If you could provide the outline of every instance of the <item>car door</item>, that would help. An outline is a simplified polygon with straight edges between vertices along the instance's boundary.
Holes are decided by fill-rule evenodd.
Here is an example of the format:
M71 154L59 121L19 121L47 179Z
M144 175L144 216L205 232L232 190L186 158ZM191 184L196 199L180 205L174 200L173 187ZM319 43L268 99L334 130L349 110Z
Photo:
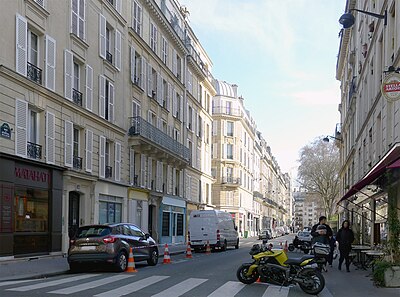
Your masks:
M150 254L149 247L149 241L146 237L144 232L134 225L128 225L130 230L131 236L135 246L137 256L139 260L148 259Z

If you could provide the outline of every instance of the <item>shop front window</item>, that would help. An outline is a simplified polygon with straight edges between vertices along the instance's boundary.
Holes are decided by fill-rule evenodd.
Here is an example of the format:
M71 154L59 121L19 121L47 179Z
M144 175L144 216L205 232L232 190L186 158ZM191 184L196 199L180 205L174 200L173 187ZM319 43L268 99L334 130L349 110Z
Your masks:
M100 224L111 223L120 223L121 221L121 213L122 205L121 203L109 202L105 202L101 201L99 204L99 222Z
M16 188L15 191L14 210L15 208L15 232L48 232L48 217L49 199L47 190L32 189L20 188Z

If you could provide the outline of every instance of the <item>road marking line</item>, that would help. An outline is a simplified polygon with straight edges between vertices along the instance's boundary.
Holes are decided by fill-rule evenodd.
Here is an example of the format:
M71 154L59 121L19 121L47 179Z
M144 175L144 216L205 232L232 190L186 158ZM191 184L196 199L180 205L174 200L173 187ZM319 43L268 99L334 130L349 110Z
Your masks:
M94 297L110 297L108 296L118 297L132 293L154 284L167 278L169 278L169 276L152 276L129 284L100 294L95 295Z
M333 297L332 293L328 290L326 286L325 286L323 290L316 296L321 297Z
M28 291L47 287L54 286L66 283L80 280L97 276L100 274L87 274L85 275L79 275L74 277L70 277L57 280L48 282L43 282L38 284L25 286L16 288L7 289L7 290L12 291Z
M177 284L157 294L152 296L153 297L175 297L180 296L184 294L194 288L208 280L206 279L194 278L190 278Z
M94 288L100 286L104 285L120 280L135 276L136 275L128 274L118 274L120 275L116 275L109 277L104 278L89 282L70 287L57 290L49 292L47 293L58 294L62 294L64 295L71 294L82 291Z
M229 281L220 287L209 295L207 296L210 297L218 297L235 296L239 291L243 289L246 285L242 283L234 281Z
M290 289L291 288L285 287L284 287L269 285L266 290L262 296L263 297L287 297L289 293Z
M0 283L0 287L2 286L6 286L18 284L23 283L35 281L39 281L39 279L32 279L30 280L23 280L9 281L5 281Z

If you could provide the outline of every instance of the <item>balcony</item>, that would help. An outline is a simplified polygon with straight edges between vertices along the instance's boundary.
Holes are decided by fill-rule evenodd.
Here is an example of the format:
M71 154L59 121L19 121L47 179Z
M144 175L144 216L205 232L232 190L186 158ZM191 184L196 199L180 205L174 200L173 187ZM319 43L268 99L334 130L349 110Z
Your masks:
M108 51L106 51L106 59L111 65L113 62L113 58L112 54Z
M72 91L73 89L73 102L78 105L81 106L82 106L82 93L77 90L73 88Z
M42 157L42 147L41 145L30 142L27 142L27 156L33 159L41 159Z
M111 178L112 176L112 167L110 166L105 166L105 178Z
M171 162L176 161L180 162L181 167L185 167L189 163L190 155L189 149L182 144L175 140L167 134L157 128L139 116L131 118L131 123L129 131L130 141L130 145L136 146L136 150L141 151L145 151L152 154L169 159Z
M82 159L81 157L73 156L73 168L76 169L81 170L82 168Z
M203 76L203 78L207 78L208 76L208 70L206 66L202 60L201 60L200 56L191 44L187 46L187 48L189 53L188 58L188 62L191 63L198 74Z
M240 186L241 184L241 180L240 178L236 178L231 176L224 176L223 178L222 176L222 180L221 183L227 185Z
M223 106L214 106L212 110L214 116L215 115L227 115L231 116L242 117L243 115L243 113L241 109L234 108Z
M27 65L27 77L38 84L42 84L42 70L36 66L28 62Z

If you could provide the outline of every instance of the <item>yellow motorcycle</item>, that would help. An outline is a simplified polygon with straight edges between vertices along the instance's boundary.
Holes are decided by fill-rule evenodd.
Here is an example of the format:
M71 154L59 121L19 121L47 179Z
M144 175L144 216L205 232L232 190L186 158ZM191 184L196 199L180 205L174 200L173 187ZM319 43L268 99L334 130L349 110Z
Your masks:
M249 252L253 259L253 263L246 263L240 266L237 272L237 277L243 284L250 284L256 282L260 277L260 281L282 286L288 286L294 284L298 284L303 291L308 294L316 295L322 291L325 285L325 280L322 274L310 265L316 264L314 256L306 255L300 258L288 258L286 254L283 250L272 250L271 246L268 247L255 244Z

